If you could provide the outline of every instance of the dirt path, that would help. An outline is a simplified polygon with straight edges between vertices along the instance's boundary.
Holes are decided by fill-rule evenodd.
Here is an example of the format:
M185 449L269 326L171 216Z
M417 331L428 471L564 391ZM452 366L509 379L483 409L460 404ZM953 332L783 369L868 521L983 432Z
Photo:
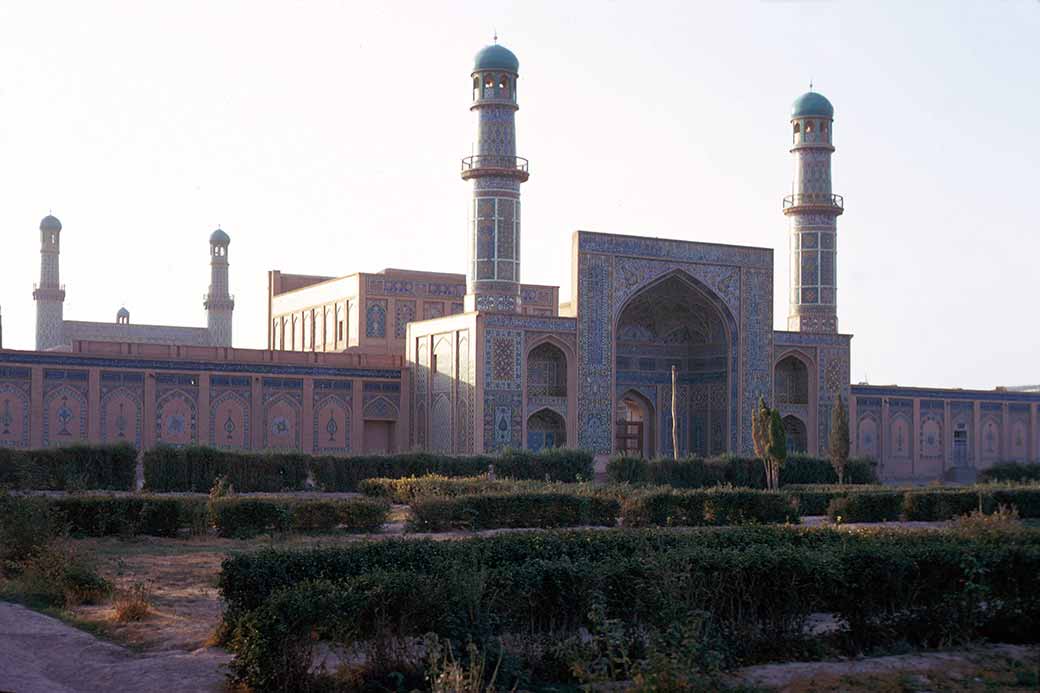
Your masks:
M217 649L203 649L192 652L177 651L137 654L67 625L58 620L14 604L0 603L0 690L16 693L85 693L119 691L123 693L151 693L155 691L223 691L225 677L221 666L230 659L229 655Z
M1033 693L1038 689L1038 667L1040 663L1040 648L1016 645L996 644L950 651L921 653L839 661L801 662L754 666L731 673L731 681L762 688L779 693L812 693L830 691L890 691L894 693L934 691Z

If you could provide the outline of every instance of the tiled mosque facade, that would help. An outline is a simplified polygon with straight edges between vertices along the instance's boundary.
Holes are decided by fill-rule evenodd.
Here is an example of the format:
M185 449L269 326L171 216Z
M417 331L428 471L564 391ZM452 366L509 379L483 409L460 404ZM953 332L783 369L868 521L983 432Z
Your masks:
M267 347L262 351L230 348L232 299L227 275L227 235L218 230L211 238L212 283L206 299L207 328L132 327L124 310L113 325L63 321L58 266L59 223L50 216L41 225L41 282L35 293L38 311L37 352L0 351L0 446L28 447L124 440L143 447L200 443L235 449L291 449L324 455L416 449L458 454L567 445L592 450L601 458L619 452L652 456L673 455L672 398L676 403L675 433L680 455L751 454L751 410L761 396L780 410L792 450L826 455L831 413L837 396L849 404L852 455L873 458L884 480L970 479L975 471L1002 460L1040 462L1040 388L979 391L850 385L851 335L837 331L837 222L845 202L832 192L833 106L813 90L796 99L790 120L794 186L781 205L788 222L788 330L773 330L774 253L771 249L578 231L571 236L571 301L561 304L559 287L522 284L520 268L521 226L520 185L529 178L528 162L516 155L519 61L497 43L479 52L471 75L476 153L462 160L461 175L471 186L466 275L393 269L334 277L268 272Z

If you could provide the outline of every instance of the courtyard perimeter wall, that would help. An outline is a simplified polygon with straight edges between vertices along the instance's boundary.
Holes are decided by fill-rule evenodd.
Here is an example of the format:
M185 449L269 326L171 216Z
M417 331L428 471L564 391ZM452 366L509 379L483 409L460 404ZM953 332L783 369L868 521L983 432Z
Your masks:
M923 482L941 479L952 481L972 481L977 473L1003 461L1040 463L1040 393L1005 390L972 390L860 385L852 385L849 407L851 455L878 461L878 475L884 481L910 481Z
M146 450L159 444L200 445L247 450L293 450L317 454L334 454L399 451L407 448L408 418L408 388L403 357L390 355L297 353L227 348L80 341L73 344L73 353L0 350L0 446L24 449L83 443L127 443Z

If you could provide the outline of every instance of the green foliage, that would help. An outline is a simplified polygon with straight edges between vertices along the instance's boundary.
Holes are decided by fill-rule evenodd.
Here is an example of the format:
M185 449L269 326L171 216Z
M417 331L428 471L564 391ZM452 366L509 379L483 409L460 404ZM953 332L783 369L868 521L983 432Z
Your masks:
M671 486L675 488L704 488L723 485L751 488L766 488L765 468L762 462L756 459L725 455L706 459L693 457L677 460L666 458L650 461L632 457L615 457L607 465L607 476L610 481L620 483L646 483ZM828 460L800 455L791 455L780 470L781 484L836 484L838 480L834 469ZM877 482L873 462L853 459L846 466L846 482L854 484L872 484Z
M307 499L228 497L211 500L210 505L211 518L219 536L245 538L264 533L307 532L330 531L337 529L352 531L376 531L385 523L389 510L389 505L386 501L370 499Z
M979 483L1002 482L1040 482L1040 464L1034 463L1008 462L1002 462L993 465L979 474Z
M223 479L239 492L276 492L303 489L308 475L309 456L296 453L243 453L204 447L182 447L159 446L144 453L144 467L145 489L156 492L185 491L209 493L219 478Z
M608 461L606 469L607 478L612 482L619 483L639 484L651 482L650 463L645 458L637 456L624 454L613 457Z
M41 497L11 495L0 491L0 573L4 572L4 566L9 562L23 561L58 537L63 531L61 519L53 510L45 498Z
M623 525L627 527L662 526L715 526L748 524L797 523L800 519L797 502L790 495L761 490L716 488L708 490L669 491L651 491L633 495L624 502L621 515Z
M112 593L112 585L96 572L94 565L80 554L66 541L57 539L39 548L17 565L14 577L5 587L2 596L23 602L35 608L60 607L85 603L94 605Z
M620 508L617 500L590 495L545 492L490 494L450 497L426 497L413 501L411 527L418 531L440 531L454 529L476 530L502 527L537 528L591 526L615 526Z
M829 439L829 458L837 475L839 484L843 484L845 480L845 471L848 460L850 447L848 418L846 408L839 392L832 409Z
M132 490L134 486L137 450L126 444L112 445L76 445L36 450L15 450L8 448L0 448L0 487L24 490L79 490L83 489Z
M499 478L527 479L572 482L592 479L592 454L580 450L553 449L532 453L524 451L506 451L500 457L478 456L451 456L420 452L385 455L364 455L349 457L317 457L296 453L243 453L203 447L176 448L161 446L144 453L145 488L151 491L182 491L209 492L221 478L240 492L278 492L304 489L309 473L323 491L356 492L363 480L371 478L396 478L434 474L450 477L465 476L473 477L487 473L489 465L493 465Z
M51 507L62 517L71 533L92 536L120 535L125 536L144 535L172 537L177 535L181 527L190 522L191 512L189 506L205 507L202 499L160 497L153 495L76 495L49 499Z
M543 490L553 486L542 482L502 479L490 480L485 477L448 477L441 475L428 475L419 477L406 477L398 479L375 478L362 480L358 490L366 496L391 499L395 503L408 504L420 499L433 496L452 497L465 495L498 494L519 491L528 491Z
M904 493L899 491L868 491L870 492L855 493L832 499L827 507L827 514L832 521L839 522L878 522L899 520L902 514L904 497Z
M715 529L533 532L445 542L411 541L360 542L347 547L287 551L274 549L227 557L220 578L235 678L259 689L306 689L312 648L320 641L348 649L380 642L403 644L429 633L458 642L476 642L484 652L503 635L521 633L531 645L527 650L529 682L569 648L598 647L606 667L660 677L660 684L679 672L666 664L668 659L707 669L799 655L807 651L806 625L812 613L833 612L841 625L828 646L849 655L896 639L917 646L934 646L985 637L1000 641L1036 641L1035 625L1040 615L1040 538L1028 531L1008 532L1000 542L938 533L856 532L767 527ZM641 668L625 662L649 661L654 653L658 666ZM594 635L590 645L574 641L583 630ZM669 633L683 623L697 625L685 633ZM596 644L606 628L611 634L603 648Z

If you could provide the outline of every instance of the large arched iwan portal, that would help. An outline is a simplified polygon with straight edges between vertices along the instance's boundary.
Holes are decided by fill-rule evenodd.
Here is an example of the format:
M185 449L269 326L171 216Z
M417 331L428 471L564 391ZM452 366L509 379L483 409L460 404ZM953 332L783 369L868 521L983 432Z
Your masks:
M643 454L673 455L671 367L677 367L677 431L679 455L713 455L735 450L738 430L737 364L738 360L736 324L730 312L716 294L685 272L677 271L659 279L636 293L619 311L615 328L615 412L632 410L626 405L635 392L641 394L643 414L654 417L642 425L642 436L654 437L633 445L631 417L616 416L614 446L617 451L641 449Z

